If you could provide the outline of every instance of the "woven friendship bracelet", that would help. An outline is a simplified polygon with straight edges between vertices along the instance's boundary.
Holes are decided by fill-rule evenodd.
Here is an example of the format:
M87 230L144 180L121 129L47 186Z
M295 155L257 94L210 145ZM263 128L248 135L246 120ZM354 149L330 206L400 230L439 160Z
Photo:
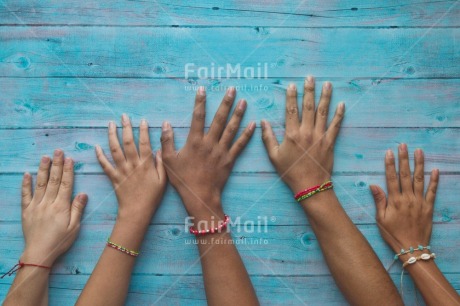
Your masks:
M219 225L217 227L205 230L198 230L192 227L191 225L189 228L190 233L196 236L200 236L208 234L220 233L221 231L222 230L226 228L230 219L229 216L224 214L224 218L223 222Z
M394 260L396 260L400 257L398 256L404 255L409 253L411 254L415 252L413 251L418 251L429 250L432 248L428 245L426 246L418 245L418 247L416 248L411 247L413 246L408 247L410 248L406 250L405 249L401 249L400 253L396 254L395 253Z
M139 252L131 250L128 249L120 245L116 244L113 242L108 238L107 241L107 246L108 246L119 251L129 255L135 257L139 256Z
M297 202L300 202L320 192L333 188L333 182L329 180L320 185L315 186L299 192L294 197Z

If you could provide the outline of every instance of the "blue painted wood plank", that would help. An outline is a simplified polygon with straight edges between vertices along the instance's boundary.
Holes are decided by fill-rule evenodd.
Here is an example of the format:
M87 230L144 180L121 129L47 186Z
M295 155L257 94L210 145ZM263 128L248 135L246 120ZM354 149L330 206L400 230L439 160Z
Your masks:
M304 303L308 305L347 305L331 276L300 276L294 277L268 276L252 276L251 278L259 298L261 305L298 305ZM202 276L193 276L145 275L133 275L126 305L163 305L206 305ZM50 282L50 305L69 305L74 303L88 279L88 275L52 275ZM407 305L415 305L414 286L408 275L404 279L404 299ZM460 274L446 274L447 278L460 293ZM9 287L12 278L0 280L0 297L4 297ZM392 278L395 284L399 287L399 277L393 274Z
M0 112L0 128L78 127L106 127L109 120L118 120L123 112L128 112L136 123L142 118L148 118L151 127L160 127L162 120L169 119L174 127L189 127L196 86L182 79L110 79L103 78L87 79L63 78L0 78L2 112ZM334 93L331 107L332 111L341 100L347 104L346 118L342 125L346 127L460 127L460 79L349 79L333 79ZM285 89L290 82L295 82L299 89L303 88L303 78L284 79L243 80L233 79L211 80L201 80L197 83L207 87L208 104L207 111L208 127L225 91L230 85L238 89L237 99L242 98L248 100L248 108L242 124L246 125L252 120L258 122L264 118L269 119L275 125L284 125ZM317 80L318 89L316 95L319 101L321 83L327 79L321 78Z
M309 225L255 227L253 231L245 230L243 226L232 226L231 229L234 240L249 273L256 275L329 275L329 270L324 260L316 238ZM197 247L193 243L194 239L185 227L184 220L180 224L172 225L150 225L134 273L139 274L160 274L173 275L180 274L197 275L201 274L201 266L195 263L199 256ZM90 274L94 267L105 245L106 240L112 229L113 223L105 222L101 224L83 224L79 237L70 251L57 262L52 270L57 274L75 274L77 270L82 274ZM460 273L460 257L456 255L460 245L458 237L458 224L434 224L431 245L433 250L438 256L436 260L438 265L443 272L454 273ZM0 253L2 257L0 264L0 272L4 273L16 263L23 249L23 241L20 223L1 222L0 227L0 234L3 238L0 247ZM381 238L377 226L373 225L358 225L358 228L368 240L386 268L393 262L394 254ZM399 263L389 271L396 275L401 272Z
M178 26L281 26L314 27L362 26L368 27L377 26L387 26L410 27L421 26L425 27L436 26L460 26L460 21L457 17L460 13L460 8L455 5L455 0L445 1L426 1L422 3L418 0L365 1L354 0L336 1L332 0L314 1L266 1L260 2L239 0L229 1L204 0L194 3L185 0L169 2L165 1L119 1L115 2L109 1L53 1L23 0L19 1L7 0L0 8L0 24L10 24L54 25L58 24L75 25L107 25Z
M460 148L460 129L452 128L343 128L337 142L335 152L335 173L349 172L354 173L359 172L383 173L383 159L385 152L388 148L396 148L398 144L404 142L408 143L411 151L418 147L424 148L426 155L426 169L440 168L441 171L456 172L460 170L459 156ZM0 173L21 173L27 171L35 172L38 165L39 157L44 154L52 154L54 148L61 148L77 162L76 168L78 172L87 173L101 173L101 169L95 156L94 147L98 143L108 153L107 130L102 128L96 129L6 129L0 130ZM275 172L268 159L261 138L260 130L258 127L253 138L236 163L234 171L246 173L251 172ZM177 149L182 147L188 134L188 129L182 128L175 128L175 140ZM159 149L160 129L152 127L151 132L152 145L154 149ZM284 133L283 128L275 127L275 134L281 139Z
M238 76L299 77L308 73L321 77L337 77L360 78L364 77L411 78L435 77L450 78L460 76L458 65L460 53L457 43L460 39L460 28L365 29L361 28L331 28L311 29L289 28L266 28L262 31L251 28L194 28L96 27L6 27L0 27L0 40L2 44L0 51L0 76L31 77L74 77L125 77L184 78L187 64L189 77L205 76L204 71L198 74L198 67L207 67L207 77L211 77L214 67L214 78L218 78L218 67L224 67L220 77ZM235 69L239 63L241 68L239 73L233 73L226 68Z
M224 208L227 214L234 217L240 216L242 222L252 220L255 224L259 220L263 222L266 215L268 224L273 225L306 225L308 222L300 206L293 200L291 191L281 182L277 174L255 173L249 174L237 174L231 176L224 192L223 197ZM385 187L385 180L383 175L356 175L341 175L333 177L335 184L335 191L343 207L355 224L375 224L375 211L374 202L369 190L369 184L378 184ZM95 224L115 221L117 211L116 198L109 180L103 175L76 175L75 192L86 192L89 196L89 200L84 217L84 224ZM460 207L457 202L460 195L460 175L442 175L434 211L434 223L460 224ZM20 188L22 175L0 175L0 184L2 191L2 212L0 216L0 221L17 222L21 221L20 194ZM153 219L151 224L177 224L187 217L186 212L178 195L171 186L168 186L162 204ZM429 179L427 174L426 178L427 184Z

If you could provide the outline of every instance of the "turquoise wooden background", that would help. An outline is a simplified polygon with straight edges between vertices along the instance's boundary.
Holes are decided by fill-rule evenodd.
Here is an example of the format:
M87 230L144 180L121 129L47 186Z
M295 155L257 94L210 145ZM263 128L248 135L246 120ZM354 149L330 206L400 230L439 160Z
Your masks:
M374 219L374 205L367 186L372 183L383 184L383 158L385 150L406 141L412 151L419 146L426 150L427 172L434 167L441 168L441 182L434 215L433 249L438 255L437 263L456 289L460 291L460 179L460 30L460 1L360 1L356 0L292 1L202 1L195 3L187 1L59 1L0 1L0 188L2 195L0 215L0 272L5 272L18 261L23 245L20 218L20 182L23 171L36 172L39 157L59 147L76 160L76 190L88 192L90 198L80 236L71 250L60 259L53 271L50 292L52 305L72 305L97 262L116 217L116 202L108 179L103 175L93 152L98 143L107 149L106 126L109 120L118 120L123 112L129 113L136 126L142 117L149 119L154 148L159 148L159 128L163 120L169 120L176 128L176 141L180 147L187 135L194 95L189 86L204 85L208 87L208 125L223 93L219 86L241 86L237 98L246 98L249 104L244 123L265 118L272 121L279 136L283 134L284 92L289 81L300 85L307 74L314 74L320 82L330 79L334 86L333 106L343 99L347 104L347 114L337 147L335 169L336 191L345 209L375 249L385 266L390 264L393 255L380 238ZM256 221L258 216L268 216L269 233L235 233L234 237L263 305L290 304L294 305L313 304L344 305L345 301L337 289L323 260L315 236L301 210L292 200L290 192L278 179L266 156L257 127L255 136L235 167L224 195L225 210L230 216ZM152 222L131 282L128 305L206 304L196 246L185 244L190 237L182 225L186 214L176 193L169 186L162 205ZM241 68L269 64L267 79L184 79L185 63L201 66L241 64ZM412 283L405 277L405 296L409 305L414 303ZM13 278L0 280L0 301L4 297ZM398 286L399 266L390 271ZM268 245L250 243L262 238Z

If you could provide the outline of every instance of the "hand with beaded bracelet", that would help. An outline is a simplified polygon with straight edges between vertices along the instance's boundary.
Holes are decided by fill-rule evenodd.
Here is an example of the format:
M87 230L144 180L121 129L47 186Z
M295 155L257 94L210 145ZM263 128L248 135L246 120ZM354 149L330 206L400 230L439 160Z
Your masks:
M22 183L22 199L21 203L22 215L22 226L25 242L25 248L16 265L7 273L0 278L3 278L16 272L16 276L3 304L7 306L12 305L48 305L48 284L50 271L57 258L68 250L76 239L79 232L82 214L88 200L87 194L78 194L72 202L74 175L74 164L72 158L64 158L64 151L57 149L52 160L47 156L42 156L37 175L35 189L32 193L32 176L25 172Z
M114 122L109 123L108 134L110 151L115 165L111 165L100 146L96 146L96 155L104 171L112 183L118 202L118 213L114 227L106 242L102 241L99 243L107 245L79 298L76 305L124 305L133 268L147 230L152 218L160 203L166 187L167 178L160 151L155 156L152 151L149 133L149 128L146 120L142 120L139 127L139 148L137 149L134 139L132 125L128 116L125 113L122 117L122 137L123 149L117 137L117 128Z
M226 124L236 93L234 88L228 89L207 133L204 134L206 93L203 87L200 87L196 95L190 132L184 147L177 151L175 150L172 126L167 122L163 123L162 140L162 149L169 180L181 197L185 207L194 224L190 229L191 233L197 236L208 305L258 305L258 300L244 265L234 244L231 236L227 231L228 216L224 215L221 199L222 192L236 160L238 156L249 141L255 129L255 123L251 122L234 142L246 105L244 100L239 101L228 124Z
M302 102L302 109L299 116L297 89L293 83L288 86L286 96L286 122L285 137L280 145L268 121L262 120L262 137L270 160L284 181L290 188L310 221L311 228L315 233L327 264L338 286L351 305L381 305L383 300L388 305L402 305L402 301L391 279L369 244L347 215L335 195L332 183L328 184L332 174L334 158L334 147L345 111L344 103L339 104L331 122L328 127L327 121L332 92L332 85L328 82L324 83L319 103L315 109L315 81L313 77L308 77L304 83L304 92Z
M425 194L424 153L420 148L414 151L414 172L412 180L410 170L408 149L406 144L401 144L398 149L399 165L399 177L396 171L394 154L392 150L388 150L385 157L386 181L388 198L382 188L375 185L370 186L374 198L377 211L376 218L382 237L395 252L395 260L399 259L403 263L404 269L408 271L417 287L421 293L427 305L460 305L460 297L444 276L437 266L432 248L428 245L431 239L433 210L439 178L439 170L435 169L431 173L429 184ZM439 256L442 261L442 253L437 252Z

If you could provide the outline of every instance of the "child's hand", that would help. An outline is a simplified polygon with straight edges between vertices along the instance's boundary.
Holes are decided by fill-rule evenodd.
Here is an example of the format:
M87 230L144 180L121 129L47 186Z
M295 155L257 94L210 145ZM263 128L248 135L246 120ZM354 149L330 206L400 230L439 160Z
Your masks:
M370 186L375 202L377 211L376 218L382 237L397 254L402 248L407 249L411 246L415 248L419 245L426 246L430 240L432 229L432 225L433 209L439 177L439 172L437 169L432 171L430 181L426 195L424 195L424 155L422 150L418 149L414 152L415 158L415 169L412 181L411 176L407 147L406 143L399 146L399 179L395 169L395 159L392 151L388 150L385 157L386 177L388 193L388 200L383 190L379 187L374 185Z
M116 125L114 122L110 122L108 131L109 139L109 145L113 159L115 163L115 167L108 161L100 146L96 146L96 155L104 171L110 179L113 185L118 201L119 206L118 213L118 218L135 224L146 226L148 225L155 211L159 205L165 190L167 179L160 152L155 157L152 152L148 129L148 123L143 119L140 126L139 143L139 154L134 141L131 123L127 116L123 115L122 119L123 131L123 151L118 140Z
M21 258L22 262L51 266L59 256L68 250L75 240L79 231L81 218L83 211L88 199L86 194L78 194L71 204L74 176L72 159L68 158L64 159L64 152L56 149L52 163L49 157L43 155L38 171L35 191L32 196L32 177L28 172L24 176L22 186L22 225L25 242L25 249Z
M220 200L222 191L236 159L249 141L255 129L255 123L251 122L240 137L233 143L246 107L245 100L240 100L228 124L225 124L235 98L235 89L231 88L227 92L215 116L208 133L204 135L206 93L201 86L196 95L192 122L189 136L185 145L180 151L175 151L172 127L166 121L163 125L162 138L162 151L169 179L180 195L189 214L199 219L208 219L210 215L222 218L223 216Z
M339 105L329 128L327 128L327 121L332 91L332 85L328 82L324 83L318 108L315 113L315 81L313 77L308 77L305 81L301 120L299 120L299 113L297 103L297 90L294 84L289 85L286 95L286 129L283 141L280 146L268 121L262 121L263 140L270 159L283 180L288 184L294 193L298 192L308 187L321 184L330 179L333 167L333 151L336 138L339 132L345 109L343 102Z

